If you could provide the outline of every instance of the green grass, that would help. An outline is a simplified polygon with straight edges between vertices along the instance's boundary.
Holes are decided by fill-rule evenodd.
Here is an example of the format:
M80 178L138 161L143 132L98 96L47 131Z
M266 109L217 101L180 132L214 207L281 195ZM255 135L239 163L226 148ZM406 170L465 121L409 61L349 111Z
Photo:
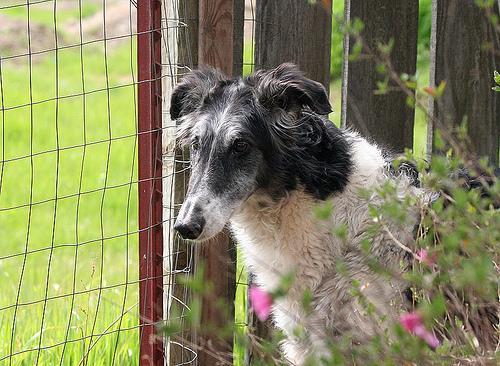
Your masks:
M248 322L247 312L248 308L247 304L248 274L241 258L240 252L238 252L238 256L236 272L236 279L237 285L235 299L235 321L237 332L242 335L249 330L246 325ZM234 362L235 366L243 366L246 352L245 343L241 341L241 337L235 336L234 352Z
M46 3L36 3L31 5L29 10L30 16L30 21L51 27L54 25L54 16L55 14L58 22L69 20L79 19L80 17L79 1L75 0L70 2L65 2L64 6L56 5L54 13L54 2ZM18 6L2 10L2 14L14 19L18 19L22 21L26 22L28 15L28 11L26 6ZM82 1L81 11L82 19L93 15L103 7L98 2ZM16 2L12 4L18 4L21 2Z
M0 184L0 277L0 360L12 353L20 353L11 359L13 365L33 365L38 352L22 352L40 347L50 347L40 352L39 365L73 365L85 358L88 365L110 365L114 354L116 364L125 365L136 364L138 359L138 313L137 184L131 183L137 181L135 104L134 85L74 97L62 98L56 103L52 98L81 94L84 86L87 92L107 88L103 44L84 46L82 64L79 49L69 49L33 58L31 72L27 58L2 60L2 95L5 111L0 117L0 153L2 174ZM132 83L131 64L136 57L129 45L109 43L107 66L110 87ZM91 334L111 333L106 336L89 338ZM13 307L16 302L34 304ZM9 365L9 359L4 359L0 365ZM15 314L15 330L11 329ZM32 107L22 105L36 102ZM65 340L74 340L64 345Z

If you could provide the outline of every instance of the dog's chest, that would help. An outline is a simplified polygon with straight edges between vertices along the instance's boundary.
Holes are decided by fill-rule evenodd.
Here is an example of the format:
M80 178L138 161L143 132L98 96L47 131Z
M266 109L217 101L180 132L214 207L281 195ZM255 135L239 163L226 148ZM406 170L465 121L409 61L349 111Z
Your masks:
M282 231L277 231L265 226L268 223L250 223L242 224L236 221L232 227L246 264L249 269L256 277L256 282L261 286L270 291L276 289L279 285L283 276L294 272L299 264L297 256L293 255L293 249L289 248L296 246L295 240L290 240L289 233Z
M279 286L281 279L288 274L295 274L301 278L304 286L312 286L319 281L326 258L332 258L332 253L327 252L332 248L328 231L319 225L313 216L311 208L315 203L299 192L293 195L282 205L271 210L261 210L258 206L249 204L247 208L232 220L232 228L245 259L245 263L256 276L257 283L268 290L272 290Z
M299 264L296 257L276 245L276 242L269 243L266 241L258 241L250 240L245 236L237 235L238 242L242 251L246 264L249 269L256 277L255 279L258 285L263 287L269 291L271 291L277 288L285 275L294 273Z

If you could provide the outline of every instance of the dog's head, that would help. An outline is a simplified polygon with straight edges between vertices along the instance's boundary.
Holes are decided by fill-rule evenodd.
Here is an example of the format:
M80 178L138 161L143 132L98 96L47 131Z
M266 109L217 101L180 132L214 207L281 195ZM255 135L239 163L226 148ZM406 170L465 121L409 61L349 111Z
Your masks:
M182 79L172 94L170 111L172 119L178 122L178 143L190 146L191 174L188 191L174 227L186 239L206 240L220 232L236 210L257 190L265 190L271 194L279 195L283 190L289 189L298 182L292 169L293 156L301 153L297 140L306 141L318 140L322 127L300 122L305 112L319 120L318 124L324 124L318 116L330 113L330 105L324 86L307 78L293 64L283 64L269 71L260 71L244 79L231 79L213 69L207 68L191 72ZM293 155L291 149L297 150Z

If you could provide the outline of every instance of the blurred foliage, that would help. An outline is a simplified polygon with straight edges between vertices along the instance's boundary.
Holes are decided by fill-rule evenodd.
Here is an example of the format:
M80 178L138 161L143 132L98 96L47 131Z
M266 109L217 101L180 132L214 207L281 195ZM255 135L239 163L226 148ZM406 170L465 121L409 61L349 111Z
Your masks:
M496 85L492 87L492 90L497 91L495 92L500 92L500 74L496 71L494 71L494 80L496 84Z

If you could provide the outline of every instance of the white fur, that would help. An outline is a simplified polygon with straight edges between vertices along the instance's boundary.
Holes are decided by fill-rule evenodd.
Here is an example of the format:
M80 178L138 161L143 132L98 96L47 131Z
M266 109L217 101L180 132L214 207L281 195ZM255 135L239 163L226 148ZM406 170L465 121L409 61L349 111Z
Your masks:
M310 353L326 354L326 340L340 334L349 334L355 342L362 342L375 332L378 327L383 326L364 314L364 308L348 293L352 289L350 279L336 273L336 263L340 258L348 264L350 278L360 281L363 293L381 314L385 314L394 319L403 303L400 292L406 288L403 282L382 278L370 271L363 260L360 245L366 227L373 222L368 213L368 202L357 195L360 188L372 188L387 179L386 160L378 148L353 132L346 132L352 143L354 168L352 177L343 192L332 196L333 214L327 222L317 221L313 210L319 203L300 188L277 202L258 192L252 195L238 212L231 218L231 226L249 269L256 277L256 284L271 292L279 285L281 277L290 273L295 273L293 285L287 295L276 302L273 308L273 318L276 326L283 330L288 338L283 345L284 354L292 364L300 365ZM385 264L395 271L401 271L402 250L393 250L395 244L387 234L382 233L373 240L372 252L383 259ZM403 245L411 246L413 237L412 230L417 218L416 213L404 227L392 224L388 227ZM306 315L302 309L301 300L305 289L311 290L314 298L312 313ZM344 242L330 232L341 224L348 225L348 241ZM404 177L399 185L400 194L404 195L416 191ZM299 325L304 328L306 336L297 338L293 333ZM371 202L376 202L377 197L373 197Z

